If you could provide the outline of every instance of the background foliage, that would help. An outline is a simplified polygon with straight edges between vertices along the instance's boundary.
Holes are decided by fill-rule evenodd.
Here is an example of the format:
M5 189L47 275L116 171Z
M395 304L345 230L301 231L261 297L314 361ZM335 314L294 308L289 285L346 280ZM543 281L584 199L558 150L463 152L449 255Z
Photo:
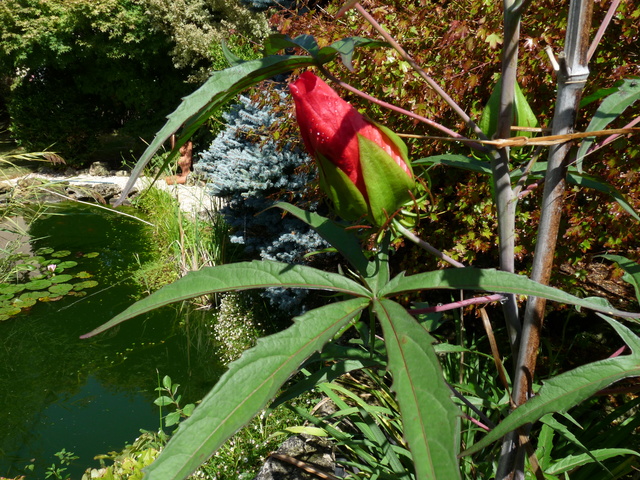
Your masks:
M443 2L427 0L375 2L364 0L362 4L441 86L478 122L499 76L502 27L501 3L470 0ZM431 189L430 204L419 226L418 234L455 259L481 266L494 265L496 261L494 245L497 241L497 219L491 204L491 191L487 176L436 165L423 175ZM332 72L357 88L385 101L400 106L462 132L466 126L431 89L427 88L406 63L392 49L361 49L354 57L354 72L341 65L331 65ZM606 195L574 186L571 192L574 201L565 202L565 218L559 242L559 256L572 265L605 250L613 250L640 260L640 250L630 234L635 228L632 218L621 210L618 204L610 204ZM556 78L544 48L549 45L557 55L562 51L566 26L567 4L552 0L534 1L522 19L518 81L541 126L548 126L553 112ZM585 98L612 87L622 78L640 75L638 22L640 7L635 1L623 0L590 65L590 79ZM293 37L309 33L325 44L352 35L378 39L378 33L353 10L336 22L334 16L343 3L332 2L321 7L309 4L294 16L284 9L270 17L280 32ZM618 140L590 155L585 161L586 171L603 179L624 193L631 205L640 210L640 150L632 139ZM438 135L437 131L367 102L343 89L341 95L381 123L390 126L398 133ZM532 230L538 219L536 209L543 189L539 188L519 204L522 210L517 219L518 255L521 260L533 253ZM468 153L467 147L453 143L407 139L413 159L440 153ZM591 102L582 108L575 130L584 130L600 102ZM608 3L595 3L592 38L605 15ZM610 127L619 129L633 118L634 111L628 111ZM401 266L410 271L417 263L414 255L423 255L418 251L406 256L412 260ZM533 149L524 149L517 156L524 162ZM434 260L424 255L420 260L433 267ZM520 271L527 271L528 262L519 261ZM603 227L600 234L588 226L597 224ZM565 283L562 276L555 276L554 283ZM287 135L297 135L293 127Z
M234 33L233 43L240 53L250 54L251 50L250 37L262 38L268 29L264 17L234 2L183 1L179 4L157 0L80 0L72 2L60 0L7 0L0 3L0 71L4 88L0 92L7 105L13 138L30 150L54 149L73 164L83 164L90 155L114 141L113 134L118 132L120 151L144 147L139 138L149 141L182 96L191 89L185 83L188 78L200 77L212 68L223 68L220 40ZM119 155L117 151L108 153L116 163Z

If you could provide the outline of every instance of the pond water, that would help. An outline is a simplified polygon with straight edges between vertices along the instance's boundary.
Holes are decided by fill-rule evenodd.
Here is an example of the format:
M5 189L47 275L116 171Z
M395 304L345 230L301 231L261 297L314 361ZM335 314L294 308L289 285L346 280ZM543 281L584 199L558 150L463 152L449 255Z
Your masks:
M86 468L100 466L94 456L120 449L139 435L141 429L157 431L160 426L158 407L153 404L159 379L168 374L178 384L183 404L202 398L220 376L224 367L218 362L210 343L203 340L202 325L210 320L211 313L195 310L187 305L170 306L131 320L92 339L80 340L80 336L107 321L132 303L139 291L131 276L139 263L149 258L152 249L143 223L118 214L91 206L65 205L54 209L55 214L41 217L30 228L32 252L44 247L71 251L69 255L82 271L88 272L98 285L86 290L86 296L67 296L58 301L38 302L28 310L0 323L0 476L13 477L24 473L28 479L44 479L45 469L58 460L53 455L64 448L80 457L67 471L74 480L79 479Z

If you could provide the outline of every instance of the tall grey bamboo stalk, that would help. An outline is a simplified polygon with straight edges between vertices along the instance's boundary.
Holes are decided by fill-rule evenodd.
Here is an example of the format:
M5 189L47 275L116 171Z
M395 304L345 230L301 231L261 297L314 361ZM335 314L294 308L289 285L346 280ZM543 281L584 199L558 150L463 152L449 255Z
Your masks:
M568 134L573 131L583 87L589 75L587 55L589 44L589 31L594 0L572 0L570 4L564 53L561 57L560 71L558 73L558 91L552 127L552 135ZM538 232L531 278L540 283L548 285L552 269L563 204L567 163L571 147L570 142L550 147L548 158ZM526 305L519 351L516 366L512 398L516 406L526 402L531 390L535 369L546 300L536 297L530 297ZM524 479L524 449L518 433L514 432L505 439L496 479Z

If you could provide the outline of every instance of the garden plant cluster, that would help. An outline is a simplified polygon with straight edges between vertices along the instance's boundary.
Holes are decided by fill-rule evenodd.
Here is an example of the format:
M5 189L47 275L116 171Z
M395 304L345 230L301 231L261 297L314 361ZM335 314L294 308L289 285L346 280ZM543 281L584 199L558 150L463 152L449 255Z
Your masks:
M245 247L242 258L197 269L142 299L106 323L85 334L85 339L171 302L220 294L231 305L247 291L264 291L280 314L296 315L290 324L231 354L228 370L197 406L182 407L169 379L159 388L176 410L171 418L179 425L156 459L145 468L145 478L163 480L199 476L239 429L285 406L301 421L294 431L333 438L348 478L457 479L539 479L636 478L640 455L635 377L640 376L640 272L637 236L640 219L638 136L640 87L638 50L640 9L632 1L548 0L374 2L258 3L237 6L240 16L204 1L181 1L192 14L183 25L161 12L169 2L148 0L155 34L170 32L174 49L162 42L162 59L172 58L175 90L135 77L119 94L142 88L137 101L178 103L185 79L201 84L175 107L138 159L122 197L172 138L176 147L161 157L164 167L172 164L180 147L194 138L200 152L197 171L212 193L227 201L221 212L230 227L230 240ZM17 138L36 138L21 118L39 108L22 95L40 81L56 89L40 46L4 33L0 61L34 72L16 81L7 96ZM134 60L137 47L155 37L131 39L131 24L122 20L121 29L101 32L122 37L125 53L95 50L105 58ZM113 118L135 130L149 107L122 100ZM329 415L309 408L294 399L318 395L335 407ZM10 0L0 8L0 24L11 26L11 8L31 8L26 0ZM210 29L232 33L229 43L193 33ZM103 5L123 11L142 23L144 16L114 0ZM239 318L253 337L258 333L249 315ZM67 55L63 37L54 37L58 55ZM604 341L578 342L595 331ZM145 60L145 74L153 75L151 60ZM204 75L202 65L218 67Z

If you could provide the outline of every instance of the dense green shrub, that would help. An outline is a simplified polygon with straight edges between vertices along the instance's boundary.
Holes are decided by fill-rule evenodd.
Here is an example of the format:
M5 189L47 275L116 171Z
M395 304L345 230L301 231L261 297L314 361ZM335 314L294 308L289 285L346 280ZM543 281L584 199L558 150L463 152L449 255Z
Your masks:
M219 42L226 39L237 54L246 57L254 54L250 39L262 39L268 30L264 15L252 12L235 2L183 1L178 3L159 0L138 1L118 0L80 0L75 2L34 0L7 0L0 5L0 71L4 72L2 83L11 85L11 89L0 89L10 114L12 134L19 143L32 150L54 149L73 164L81 164L115 132L130 139L126 147L145 145L138 138L149 141L177 102L190 89L184 82L189 78L201 79L211 70L227 67Z
M0 66L14 78L8 104L13 135L22 145L35 150L51 148L59 152L71 163L81 163L97 146L98 137L118 130L135 138L149 138L175 105L176 99L186 91L183 80L184 75L173 67L168 56L170 45L167 36L152 27L143 4L123 0L77 1L7 0L0 5Z
M456 2L391 0L382 4L362 3L386 29L455 100L478 122L499 75L502 26L501 3L466 0ZM421 174L432 189L431 202L421 221L419 234L460 261L482 265L496 264L494 245L497 241L497 219L491 204L492 189L488 177L439 165ZM354 72L332 66L333 74L363 91L464 133L466 126L391 48L359 50L354 59ZM557 0L532 2L523 17L518 81L541 126L548 126L553 113L556 78L543 47L550 46L557 55L562 51L566 25L566 8L559 9ZM575 202L566 202L566 228L561 234L559 255L573 263L585 255L614 250L638 259L640 255L630 233L633 229L633 219L616 206L603 212L603 195L588 189L575 187L572 192ZM637 49L640 6L631 2L622 2L590 65L589 96L599 89L609 88L622 78L640 74ZM380 38L374 29L353 9L337 22L333 16L344 2L332 2L322 8L312 8L293 17L285 9L271 17L280 32L292 37L310 33L324 45L345 37L357 35L369 38ZM640 167L640 150L622 138L588 157L585 170L602 178L624 193L635 208L640 209L640 178L635 173ZM371 117L399 133L439 136L439 131L365 101L349 92L341 91L344 98L366 110ZM543 188L537 188L529 200L521 202L517 230L519 236L517 251L521 268L526 269L533 250L531 230L537 223L537 204ZM467 147L453 143L409 139L411 157L415 159L440 153L470 153ZM583 130L600 102L593 102L581 110L577 130ZM608 5L596 4L592 29L593 35L605 16ZM622 116L612 128L622 128L635 114L631 111ZM530 159L531 148L518 155L523 164ZM595 224L603 226L601 235L588 226ZM296 135L293 127L286 135ZM570 252L576 244L581 250Z
M171 56L176 68L189 72L190 80L197 82L204 81L212 70L219 70L228 67L220 46L222 41L229 43L235 54L243 58L255 57L253 42L259 42L270 32L266 17L262 14L252 11L238 1L218 0L146 0L152 24L171 38L172 43Z

